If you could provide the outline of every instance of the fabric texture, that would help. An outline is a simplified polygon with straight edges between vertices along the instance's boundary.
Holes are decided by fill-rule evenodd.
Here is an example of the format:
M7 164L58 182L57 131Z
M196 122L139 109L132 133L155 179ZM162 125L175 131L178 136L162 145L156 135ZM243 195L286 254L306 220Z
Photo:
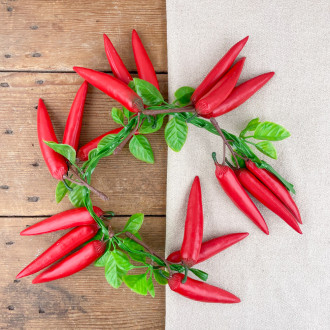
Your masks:
M282 220L257 202L258 206L269 227L270 235L266 236L232 204L219 185L214 174L215 168L211 156L212 151L216 151L220 160L222 156L222 140L210 133L190 125L187 141L180 153L168 150L166 254L179 249L182 241L186 208L190 188L196 174L200 177L203 196L204 218L204 240L231 233L250 232L247 238L197 267L209 273L208 283L218 286L240 297L243 302L234 305L208 304L191 301L167 289L166 296L166 329L328 329L330 322L330 262L329 253L330 162L328 142L330 138L329 66L330 42L330 2L326 0L231 1L217 0L193 0L189 1L167 0L169 96L180 86L196 87L209 71L231 46L249 34L250 38L240 55L247 57L240 82L269 71L276 71L273 79L248 101L237 109L217 119L220 126L232 133L238 134L252 118L259 117L261 121L272 121L282 125L291 132L291 138L274 143L278 152L278 161L265 159L288 180L293 183L297 192L294 198L301 212L303 235L299 235Z

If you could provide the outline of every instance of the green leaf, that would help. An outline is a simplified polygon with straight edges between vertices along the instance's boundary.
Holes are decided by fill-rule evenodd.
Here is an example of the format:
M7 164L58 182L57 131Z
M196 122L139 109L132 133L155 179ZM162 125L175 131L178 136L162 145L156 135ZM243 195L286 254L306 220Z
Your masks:
M101 139L99 143L98 142L97 150L99 150L99 151L105 147L106 146L111 144L115 139L117 135L115 134L109 134L107 135Z
M236 158L240 167L240 168L244 168L245 167L245 163L244 160L237 156ZM231 156L231 160L234 165L235 166L236 166L236 162L232 154Z
M144 251L144 248L136 242L127 237L126 237L123 242L129 248L133 250ZM131 252L127 251L131 259L132 259L139 262L144 263L146 262L146 256L144 255L138 254ZM137 235L136 233L135 236Z
M98 152L96 147L95 149L93 149L89 152L88 156L88 160L90 160L94 158L97 154Z
M143 223L144 218L144 214L140 213L135 213L137 214L132 215L127 222L123 230L123 231L127 231L133 234L137 233L141 227Z
M139 135L135 135L137 136L133 136L129 144L129 149L133 156L142 161L153 164L154 162L154 157L152 149L150 144L148 140L145 136Z
M136 92L135 84L133 80L131 80L128 85L130 88Z
M191 103L190 99L195 90L194 88L186 86L180 88L174 93L175 99L176 97L175 103L177 102L181 106L185 106Z
M80 186L76 185L70 193L69 191L69 199L73 206L78 207L83 207L84 205L84 200L88 189L84 186Z
M105 275L106 279L111 286L115 288L119 288L123 280L124 275L128 272L117 265L116 261L113 255L115 251L112 251L106 263L105 268Z
M149 253L144 251L134 250L125 245L124 243L119 240L118 241L117 243L119 247L125 251L129 252L127 253L132 253L141 255L145 256L149 258L155 262L159 265L161 266L165 266L165 263L161 260L155 256Z
M56 152L60 154L70 161L70 163L75 164L76 160L76 153L75 149L71 146L66 144L59 144L55 142L50 142L44 141L44 143Z
M109 250L107 251L99 258L94 262L94 266L99 267L105 267L106 264L108 259L110 256L111 252Z
M64 197L67 194L68 190L62 181L59 181L56 188L55 194L56 202L58 203L62 202L61 201ZM66 184L67 183L69 187L71 183L70 182L66 180Z
M154 285L152 279L152 275L148 278L147 283L147 289L150 294L154 299L155 296L155 292Z
M150 116L150 122L146 120L145 120L141 126L138 131L139 131L140 134L148 134L153 133L157 131L162 127L164 118L167 115L163 114L160 114L156 116L156 118L152 116Z
M124 283L133 291L141 295L147 295L148 291L147 281L146 274L141 274L137 275L127 275L123 277Z
M123 110L121 110L117 108L113 107L111 112L112 118L114 122L123 126L124 126L124 115L122 111Z
M245 133L249 131L254 131L256 129L260 122L259 123L259 118L255 118L254 120L253 118L241 132L239 136L242 137L244 137Z
M130 112L127 108L123 107L123 111L124 115L128 120L129 121L134 114L135 113Z
M162 285L166 285L168 282L168 280L164 277L161 275L161 270L157 269L154 269L153 271L153 275L158 284ZM169 276L168 272L167 275ZM163 273L165 273L164 271Z
M267 141L262 141L260 142L255 144L255 147L261 152L271 158L276 159L277 159L277 155L276 150L274 146L271 142Z
M278 124L266 121L267 122L260 123L257 127L255 131L253 136L255 139L262 140L275 141L279 141L287 138L291 135L290 134L285 128Z
M170 267L171 269L181 273L184 272L185 268L184 266L177 264L171 264Z
M188 269L199 278L204 281L207 281L208 277L208 274L203 271L202 271L198 269L192 268Z
M168 145L173 151L178 152L181 150L186 140L188 132L188 128L187 124L183 121L176 118L172 118L167 124L165 128L165 139Z
M117 251L112 251L112 257L113 257L115 262L118 267L127 272L128 271L134 268L135 267L131 264L129 259L127 255L123 252L119 250L115 250Z
M136 90L136 92L142 99L144 104L148 106L157 105L158 105L164 102L164 100L162 96L156 87L150 83L144 80L137 78L133 78Z

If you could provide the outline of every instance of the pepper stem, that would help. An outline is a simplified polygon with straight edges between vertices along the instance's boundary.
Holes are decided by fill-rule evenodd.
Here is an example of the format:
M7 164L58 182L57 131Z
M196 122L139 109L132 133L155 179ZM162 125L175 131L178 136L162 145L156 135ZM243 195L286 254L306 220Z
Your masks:
M185 272L184 277L181 283L183 284L186 283L188 275L189 268L185 265L184 264L185 270Z
M65 179L60 180L62 181L68 191L72 191L74 189L70 187L65 180Z
M225 144L228 148L232 154L234 159L237 166L237 168L239 168L239 164L234 151L229 143L226 139L218 123L215 118L211 117L210 120L213 125L223 140Z
M212 157L214 161L215 164L218 165L219 165L219 164L216 157L216 152L212 152Z
M70 169L79 181L78 182L72 179L66 175L63 175L63 178L77 185L84 186L88 188L89 190L93 192L99 197L103 200L105 201L109 200L109 197L89 184L84 180L81 178L79 174L74 167L70 164L69 163L69 167Z
M188 107L169 109L151 110L146 109L143 113L143 114L148 115L155 115L159 114L176 113L191 112L195 112L195 108L191 106L186 106Z
M138 115L138 120L136 126L129 134L119 145L114 151L113 154L116 155L120 153L123 148L135 133L138 129L140 124L140 112ZM141 122L141 126L145 119L144 117Z
M143 247L147 250L149 251L149 253L153 255L163 261L166 266L166 267L168 270L171 278L172 274L172 271L168 262L165 258L162 257L157 254L148 246L142 241L140 240L131 233L129 232L125 232L125 235L129 238L137 243Z

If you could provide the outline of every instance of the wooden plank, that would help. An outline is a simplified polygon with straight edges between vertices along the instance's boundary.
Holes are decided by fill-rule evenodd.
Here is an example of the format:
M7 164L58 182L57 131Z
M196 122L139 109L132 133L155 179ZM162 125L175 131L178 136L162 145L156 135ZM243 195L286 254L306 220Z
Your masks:
M105 329L164 329L165 304L164 306L165 287L155 284L156 294L155 299L148 296L139 296L123 285L117 291L107 284L102 269L91 266L84 270L70 277L49 283L36 285L31 285L32 276L15 281L16 274L27 264L64 233L55 233L31 237L24 237L17 234L25 227L43 219L40 218L0 218L1 229L0 236L0 266L2 273L0 284L0 328L7 329ZM147 217L141 229L141 233L145 242L158 252L164 254L165 234L165 218L153 218ZM112 222L115 230L120 230L124 225L127 219L121 218L114 218Z
M82 80L76 73L0 73L0 131L1 137L0 152L2 164L0 171L0 215L12 216L17 215L50 215L71 208L71 203L66 199L56 206L54 194L57 181L51 177L41 155L38 143L36 127L37 104L40 97L44 99L54 126L59 141L61 140L70 106ZM94 198L95 204L108 210L113 210L117 214L127 215L139 212L151 215L165 215L166 170L167 156L167 150L162 131L147 136L154 150L155 160L154 165L144 163L134 158L126 147L120 155L110 157L101 161L92 179L92 184L110 197L110 201L106 203ZM110 117L111 106L119 106L116 102L90 85L87 97L81 137L81 145L117 126ZM158 75L163 96L167 98L167 75Z
M164 0L144 1L129 0L123 1L109 1L105 0L94 2L85 0L71 1L54 1L35 0L31 1L10 0L1 2L0 7L1 22L0 27L0 70L25 70L72 71L73 66L84 66L100 70L110 70L103 48L103 32L108 34L127 67L131 71L136 71L131 44L131 32L134 27L140 35L143 42L157 72L167 72L166 27L166 9Z

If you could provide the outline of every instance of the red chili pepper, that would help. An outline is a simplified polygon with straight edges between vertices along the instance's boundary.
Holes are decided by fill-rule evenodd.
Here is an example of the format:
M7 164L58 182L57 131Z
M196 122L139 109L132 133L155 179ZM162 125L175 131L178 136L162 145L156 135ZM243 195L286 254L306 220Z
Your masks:
M58 142L48 113L45 105L42 99L39 99L37 118L37 124L38 138L41 151L46 164L51 174L55 179L60 180L62 179L63 175L67 173L68 167L65 158L45 144L44 141L49 142Z
M298 233L302 234L301 230L298 225L296 220L291 213L274 194L253 175L250 171L245 168L242 168L234 171L239 181L249 193L269 209L279 216L281 218Z
M216 108L211 113L204 117L208 118L220 116L236 108L242 104L247 100L260 89L272 78L275 73L274 72L270 72L258 76L249 80L234 88L233 90L226 100Z
M246 161L246 166L250 172L251 172L267 187L272 191L275 195L289 210L295 217L300 224L302 224L302 222L298 208L291 196L289 192L277 177L268 171L264 169L259 168L255 163L250 160Z
M213 87L216 83L227 71L233 63L240 52L245 45L249 37L248 36L237 43L225 54L208 74L194 92L191 98L191 100L194 104Z
M56 261L63 257L76 248L87 241L95 236L99 229L96 223L85 226L80 226L72 230L58 240L19 273L15 278L21 278L35 273L47 267Z
M175 273L169 280L168 283L171 290L178 293L183 296L190 299L203 302L214 303L239 303L240 299L234 295L229 292L219 288L197 280L192 279L187 276L187 280L183 285L182 281L185 275L179 273Z
M104 35L103 33L104 41L104 45L107 58L113 73L115 77L119 79L126 84L130 84L129 83L132 79L131 75L130 74L126 68L122 60L118 54L112 43L105 33Z
M136 113L142 111L144 108L142 99L130 88L124 83L120 80L107 74L90 69L79 67L73 67L74 70L82 77L92 85L99 89L120 103L130 111Z
M98 137L92 140L85 145L80 148L77 153L77 158L82 161L84 161L88 160L88 156L90 151L96 148L98 144L102 139L104 137L111 134L116 134L120 132L123 128L124 127L120 127L105 133ZM138 135L139 133L137 130L134 134L134 135Z
M32 282L34 284L52 281L58 279L72 275L87 267L88 266L97 259L102 256L104 252L106 247L106 243L102 241L94 240L89 243L73 254L64 259L58 263L52 266L37 276Z
M230 94L234 88L239 78L242 71L245 60L245 58L242 58L226 73L224 77L220 79L212 89L201 98L198 101L195 106L195 108L198 114L201 115L209 114L225 100Z
M120 127L105 133L94 139L89 142L85 145L80 148L77 153L77 157L82 161L84 161L88 160L88 156L90 151L96 148L98 144L103 138L104 137L111 134L116 134L120 132L123 128L124 127Z
M182 260L186 266L191 267L198 261L200 251L202 242L203 234L203 218L202 197L201 192L200 181L198 176L196 176L192 185L189 197L187 212L185 223L185 229L183 241L180 252Z
M95 221L88 211L85 207L81 207L65 211L52 216L46 219L27 228L19 234L23 236L28 235L37 235L56 231L71 228L78 226L95 224ZM98 207L94 206L93 209L96 214L100 217L104 212Z
M236 234L231 234L215 238L208 241L202 243L199 256L196 264L200 263L210 258L224 250L237 243L242 240L250 234L248 233L234 233ZM181 258L180 251L176 251L168 255L167 260L174 263L181 263Z
M80 133L81 129L84 109L84 106L88 88L88 84L85 80L79 89L72 104L66 124L62 143L70 145L76 150L78 149Z
M159 86L156 74L154 68L150 59L139 37L137 32L133 28L132 35L132 43L135 61L137 68L139 78L147 81L152 84L159 90Z
M236 177L234 171L230 167L216 163L216 169L215 174L220 184L225 192L228 196L238 208L258 226L262 231L268 235L269 231L264 219L261 214Z

